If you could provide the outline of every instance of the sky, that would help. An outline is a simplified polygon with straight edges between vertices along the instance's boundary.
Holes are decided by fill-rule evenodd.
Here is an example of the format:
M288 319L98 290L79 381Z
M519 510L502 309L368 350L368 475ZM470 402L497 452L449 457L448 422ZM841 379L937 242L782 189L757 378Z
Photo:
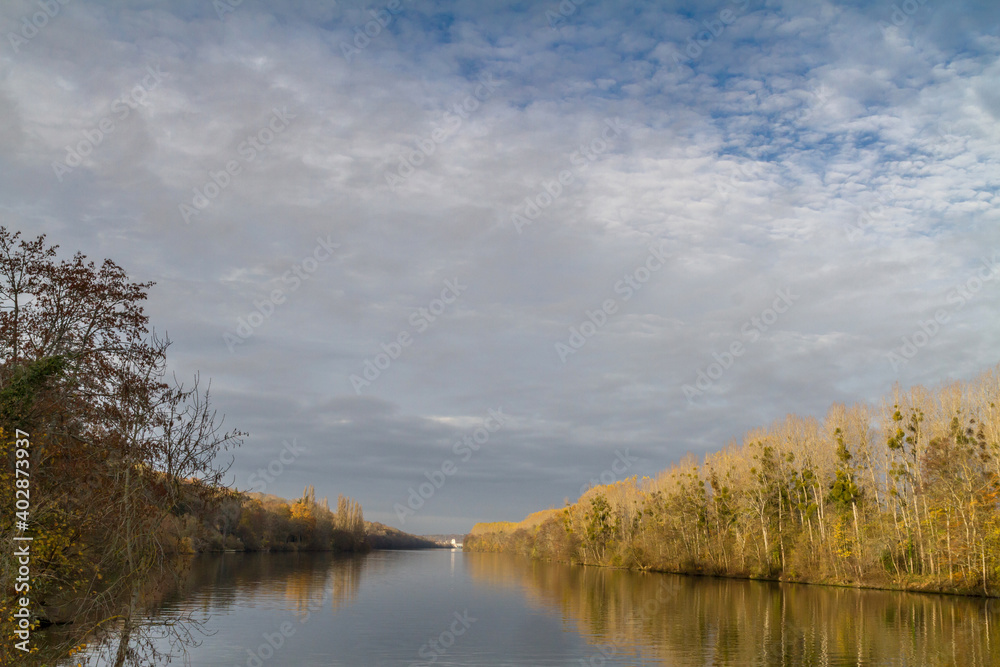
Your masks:
M0 224L97 259L112 258L137 281L155 281L145 307L154 328L172 339L169 370L187 383L199 371L227 425L251 433L233 457L228 480L240 488L295 498L311 483L318 497L345 494L362 502L366 517L415 533L465 533L477 521L513 520L576 498L590 483L654 475L690 452L700 456L789 413L822 417L833 402L876 401L893 387L968 379L1000 362L1000 198L1000 6L993 2L664 1L224 0L5 0L0 12Z

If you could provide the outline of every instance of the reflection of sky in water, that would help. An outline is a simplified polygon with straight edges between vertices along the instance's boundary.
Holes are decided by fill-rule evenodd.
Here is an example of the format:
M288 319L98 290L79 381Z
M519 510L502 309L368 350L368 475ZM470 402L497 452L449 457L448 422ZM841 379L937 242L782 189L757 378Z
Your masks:
M363 559L335 559L325 555L272 554L262 558L289 561L288 567L262 568L260 555L206 557L194 567L193 575L203 577L203 587L163 610L198 610L211 612L206 628L213 633L189 654L194 667L225 665L257 665L247 650L252 648L260 658L268 656L267 635L279 646L263 665L385 666L423 663L436 655L435 665L574 665L591 656L593 649L548 608L527 601L518 581L506 590L475 582L468 567L469 555L457 551L439 552L377 552ZM436 649L429 644L434 639L451 646ZM291 566L293 558L308 569L298 570ZM231 566L216 567L217 561L231 560ZM209 568L220 577L214 581L206 575ZM288 637L281 637L283 624Z
M994 628L1000 620L1000 601L641 573L536 562L503 555L434 551L430 552L377 552L363 558L336 558L329 555L259 554L198 557L183 589L163 606L162 614L185 611L208 616L208 636L189 654L193 667L293 665L298 666L407 666L416 664L455 665L561 666L598 665L896 665L1000 665L1000 649L987 638L986 619Z

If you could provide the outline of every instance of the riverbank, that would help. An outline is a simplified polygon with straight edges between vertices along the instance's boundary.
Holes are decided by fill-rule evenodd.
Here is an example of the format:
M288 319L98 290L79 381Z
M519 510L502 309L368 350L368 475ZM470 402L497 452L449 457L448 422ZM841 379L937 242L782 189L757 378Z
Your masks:
M880 589L996 597L1000 588L1000 375L994 369L968 382L904 391L897 387L877 404L833 405L823 419L792 416L746 433L741 442L699 458L690 455L653 478L632 478L587 489L574 504L531 514L522 522L477 523L465 540L466 551L511 553L561 562L675 573Z
M535 554L511 550L495 549L485 549L481 547L481 541L470 535L466 536L464 551L472 553L494 553L511 555L531 560L547 563L626 571L641 573L666 574L698 578L712 578L742 581L754 581L795 584L851 589L878 591L919 593L995 599L1000 598L1000 591L985 592L980 588L964 588L953 583L926 580L914 577L912 580L871 582L824 580L762 575L749 573L659 568L655 566L638 564L628 565L616 565L604 563L591 563L567 559L558 559ZM514 540L525 541L525 536L512 536ZM496 539L496 535L491 535L491 539Z

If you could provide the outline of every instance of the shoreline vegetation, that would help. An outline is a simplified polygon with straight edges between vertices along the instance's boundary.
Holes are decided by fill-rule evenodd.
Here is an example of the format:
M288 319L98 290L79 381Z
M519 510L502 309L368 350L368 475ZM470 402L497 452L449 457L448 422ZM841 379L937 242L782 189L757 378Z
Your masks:
M166 353L171 340L154 332L142 307L152 283L132 283L123 269L109 259L97 265L80 253L60 260L43 235L30 241L0 225L0 477L0 541L7 545L0 557L0 664L42 665L60 663L87 646L112 666L163 664L179 653L163 654L154 638L169 638L172 651L183 654L198 620L191 618L155 619L144 613L185 571L183 554L226 550L366 552L373 548L430 548L438 545L379 524L365 522L360 504L341 495L333 512L325 499L317 502L311 486L295 501L232 489L225 483L234 450L248 433L226 430L197 374L187 386L168 376ZM73 628L56 642L38 642L30 634L52 623Z
M822 420L794 415L749 432L723 449L697 458L690 454L653 478L632 478L591 488L563 508L539 511L518 522L476 523L463 542L465 551L510 553L559 562L661 572L891 590L1000 597L1000 370L999 366L968 382L957 382L931 390L918 386L905 391L897 386L877 404L833 405Z
M291 501L274 495L234 490L221 499L203 506L198 505L196 493L163 522L160 542L165 553L180 554L243 552L325 551L347 553L366 553L372 550L442 548L433 541L403 532L380 523L365 521L360 504L342 495L338 497L336 510L331 510L327 497L316 501L314 487L310 485L305 488L301 497Z

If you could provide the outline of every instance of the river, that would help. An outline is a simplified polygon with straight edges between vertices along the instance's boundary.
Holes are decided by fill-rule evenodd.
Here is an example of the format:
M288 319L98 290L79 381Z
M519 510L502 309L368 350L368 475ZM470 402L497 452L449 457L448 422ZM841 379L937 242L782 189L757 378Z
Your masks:
M724 665L961 665L973 667L1000 664L1000 600L643 573L536 562L512 556L451 551L381 551L358 557L339 557L328 554L233 554L196 556L182 584L157 607L156 618L169 619L185 613L202 622L197 645L186 649L194 667L348 666L483 665L497 666Z

